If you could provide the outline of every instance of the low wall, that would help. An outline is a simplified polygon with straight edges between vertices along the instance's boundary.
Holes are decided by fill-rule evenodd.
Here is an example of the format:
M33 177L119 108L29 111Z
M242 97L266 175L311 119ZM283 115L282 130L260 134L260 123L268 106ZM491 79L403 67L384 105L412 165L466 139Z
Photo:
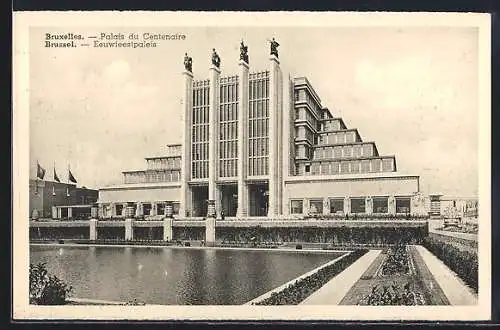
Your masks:
M290 220L268 221L263 220L253 221L246 220L240 221L216 221L215 232L215 242L212 236L207 238L207 232L206 221L171 221L171 225L162 221L133 221L128 224L132 226L127 228L125 221L96 221L95 220L96 239L163 239L165 230L171 230L171 234L167 235L171 240L204 240L208 243L221 242L299 242L322 243L334 245L357 244L370 244L375 245L400 243L411 244L419 244L424 237L428 236L428 227L426 221L378 221L372 220L360 221ZM30 239L92 239L88 232L92 230L89 220L85 222L67 221L56 221L52 222L38 222L30 223ZM128 229L131 235L125 238Z

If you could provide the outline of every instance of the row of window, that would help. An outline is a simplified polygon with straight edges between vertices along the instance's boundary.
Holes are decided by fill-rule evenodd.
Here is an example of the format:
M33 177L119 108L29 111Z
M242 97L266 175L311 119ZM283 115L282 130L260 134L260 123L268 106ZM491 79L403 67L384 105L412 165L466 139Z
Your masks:
M231 84L224 84L220 85L220 102L223 103L233 102L237 102L238 98L238 83L233 83Z
M249 103L249 112L248 117L251 118L265 118L269 117L269 100L267 99L261 99L263 100L258 100L252 101L252 99Z
M365 144L347 145L343 146L325 147L320 147L314 148L313 159L327 159L325 160L331 159L348 158L369 157L374 156L374 151L373 146L370 142Z
M260 99L264 99L269 97L269 78L262 78L260 79L250 80L249 83L249 99L252 100Z
M192 179L197 179L208 178L208 170L209 172L208 160L198 160L192 162L191 167Z
M193 105L194 107L203 106L208 106L209 104L209 87L200 87L198 88L194 88L193 91Z
M267 118L262 118L258 119L250 119L248 125L248 136L250 139L258 137L267 137L269 133L269 119Z
M225 103L220 105L219 118L219 122L230 121L237 121L238 119L238 103Z
M372 197L372 213L387 214L389 209L388 204L388 197ZM365 197L361 197L359 198L350 198L350 206L349 213L368 213ZM329 214L345 214L344 204L345 202L344 198L329 198ZM410 213L410 198L406 197L395 197L395 207L396 213L400 213L405 214ZM308 213L313 214L323 214L325 205L323 199L310 199L308 202ZM290 200L290 214L305 214L304 205L304 200L300 199Z
M192 143L203 142L205 142L209 140L209 124L207 123L205 124L198 124L192 125L192 133L191 131L192 137Z
M323 122L323 130L328 131L345 129L346 127L342 125L341 126L341 121L338 119L332 119Z
M321 111L322 109L320 105L316 102L307 89L304 88L299 90L295 90L295 101L297 102L302 101L306 101L310 108L315 112L318 117L321 117Z
M356 135L354 131L349 131L345 132L340 132L334 133L320 134L318 138L318 144L339 144L356 142Z
M179 168L181 165L181 158L179 157L172 158L174 157L170 158L165 158L149 159L147 160L148 168L149 169L172 169Z
M306 120L309 124L310 125L317 130L321 129L320 128L319 122L317 120L314 116L310 111L303 107L301 108L296 109L296 119Z
M269 152L269 138L265 137L261 137L263 138L255 138L249 139L249 157L257 157L268 156Z
M236 177L237 175L237 159L225 159L219 161L219 176L222 177Z
M176 182L180 180L180 171L176 170L167 170L163 171L150 171L140 172L124 173L124 179L125 183L142 183L165 182Z
M114 216L125 216L125 205L121 204L114 204ZM160 203L156 203L156 215L165 215L165 213L167 202L163 203L159 202ZM103 217L113 216L112 209L113 206L110 204L105 204L103 207ZM152 205L153 204L149 203L142 204L143 210L143 215L147 216L152 214ZM173 215L179 214L180 203L174 202L176 203L171 203L173 208ZM133 209L135 210L136 205Z
M204 142L200 142L192 143L191 147L192 151L192 161L208 160L208 150L209 146L208 145L208 141Z
M267 155L262 157L250 157L249 160L248 168L249 170L248 175L251 176L257 176L268 175L268 159Z
M192 124L208 124L209 122L209 109L208 105L203 105L205 106L195 106L193 107L192 116Z
M376 159L344 161L336 162L315 162L311 164L299 163L296 168L297 175L326 175L344 173L359 173L382 172L391 172L395 170L394 162L394 158L386 158L380 159Z
M223 122L219 122L219 141L230 140L232 140L237 139L238 129L238 125L236 121L227 121Z

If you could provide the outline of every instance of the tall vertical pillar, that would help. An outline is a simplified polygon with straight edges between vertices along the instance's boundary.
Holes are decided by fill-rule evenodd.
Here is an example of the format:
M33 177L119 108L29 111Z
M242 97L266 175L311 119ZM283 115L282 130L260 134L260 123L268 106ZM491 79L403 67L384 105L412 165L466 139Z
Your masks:
M133 223L132 219L125 219L125 240L133 240Z
M104 206L101 202L101 204L98 204L98 218L101 218L101 220L104 216Z
M373 201L372 197L366 197L365 200L365 213L369 215L373 214Z
M206 231L205 236L205 241L207 246L212 246L215 244L216 240L216 219L212 218L207 218L206 220L205 227Z
M89 222L90 222L89 229L89 240L94 241L97 239L97 219L90 219Z
M56 219L57 217L57 208L56 206L52 206L51 210L52 212L51 211L52 215L52 219Z
M238 183L237 218L245 218L248 214L248 187L246 181L248 170L248 147L247 143L248 119L249 93L249 65L244 60L240 60L239 66L238 87L238 133L238 157L237 161L238 173Z
M163 240L166 241L171 241L173 238L173 219L169 218L164 218L163 223Z
M67 208L68 212L67 210L67 215L68 219L71 219L72 217L72 207L69 207Z
M191 177L191 130L193 99L193 74L187 70L183 72L184 87L182 105L182 116L183 120L182 133L181 160L181 169L180 173L181 189L179 216L182 218L188 216L188 213L191 208L191 201L189 193L190 188L188 183Z
M345 197L344 200L344 214L347 215L351 213L350 210L351 212L351 206L350 199L349 197Z
M282 123L280 121L282 110L282 103L280 99L282 96L282 75L278 59L275 55L271 55L270 60L269 87L269 173L269 192L268 217L274 217L280 213L281 191L280 187L281 183L279 179L280 165L280 149L282 146L279 138L281 134L281 127Z
M209 157L208 198L208 208L207 217L215 217L216 210L221 201L216 199L216 182L218 162L217 155L217 144L219 140L218 135L217 115L219 112L219 101L220 69L213 64L209 71L209 84L210 88L209 95Z
M393 215L397 214L396 213L396 201L394 196L389 196L388 201L388 214Z

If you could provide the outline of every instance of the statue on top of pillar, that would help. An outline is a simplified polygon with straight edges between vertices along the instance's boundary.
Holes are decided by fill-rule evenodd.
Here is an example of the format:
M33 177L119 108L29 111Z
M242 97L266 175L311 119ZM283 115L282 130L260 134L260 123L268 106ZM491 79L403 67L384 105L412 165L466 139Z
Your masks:
M192 58L187 55L187 53L185 53L184 60L184 64L185 68L187 71L192 73Z
M278 59L278 50L279 44L275 39L273 36L272 40L269 40L270 44L270 53L271 55L275 55Z
M220 63L221 61L219 56L215 50L214 48L212 51L212 64L218 68L220 68Z
M242 60L246 63L249 64L248 50L248 46L244 45L243 40L242 39L240 46L240 60Z

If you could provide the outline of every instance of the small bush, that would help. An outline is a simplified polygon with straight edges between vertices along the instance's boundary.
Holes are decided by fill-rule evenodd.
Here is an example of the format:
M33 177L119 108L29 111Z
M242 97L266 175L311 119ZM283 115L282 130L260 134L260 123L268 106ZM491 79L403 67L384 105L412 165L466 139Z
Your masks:
M57 277L53 275L49 275L45 263L40 263L36 265L30 264L29 275L29 284L30 304L43 305L63 305L67 303L66 299L72 290L72 287L65 283Z

